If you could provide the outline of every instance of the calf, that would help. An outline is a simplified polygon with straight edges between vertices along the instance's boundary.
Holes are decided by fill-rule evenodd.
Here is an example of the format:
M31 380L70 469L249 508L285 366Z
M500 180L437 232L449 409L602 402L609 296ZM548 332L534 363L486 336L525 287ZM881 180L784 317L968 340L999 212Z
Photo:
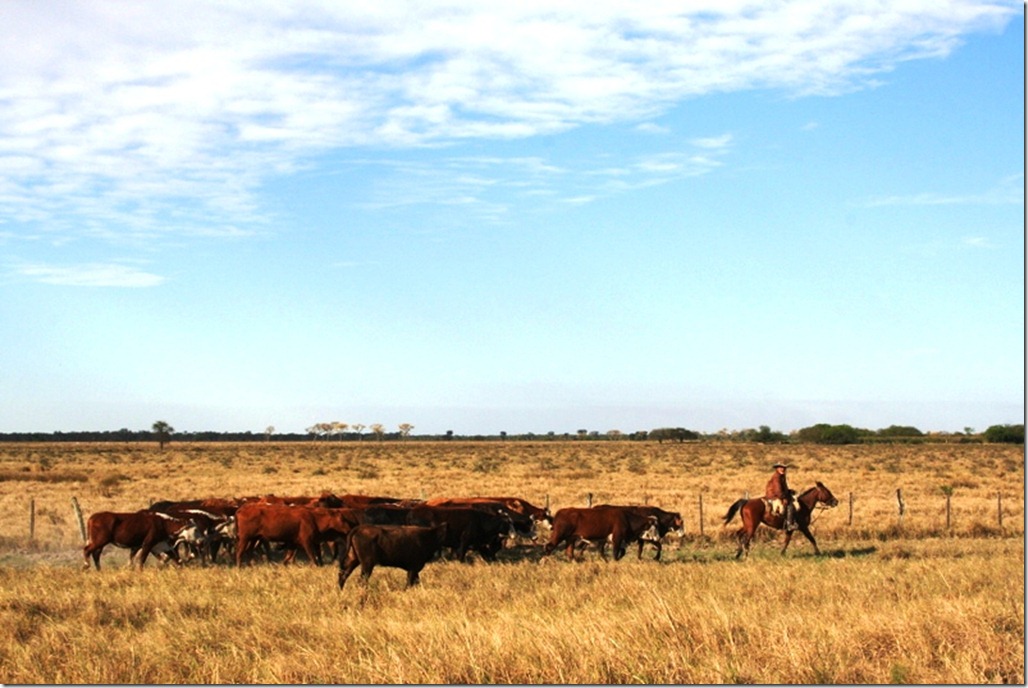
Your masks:
M641 537L648 529L653 528L657 520L655 516L642 514L629 510L597 508L578 508L571 507L558 510L555 515L550 539L544 548L544 556L552 553L555 549L563 544L567 545L566 555L571 559L575 560L574 549L582 540L598 546L602 558L606 560L605 546L609 541L613 546L615 561L624 556L627 545Z
M359 525L348 533L345 556L341 557L338 584L341 590L347 579L357 567L361 567L361 579L368 581L375 566L382 566L399 568L407 571L407 588L418 584L420 572L442 546L445 539L447 526L443 524L433 527Z
M145 510L135 512L98 512L90 515L87 524L88 540L83 549L84 568L89 569L91 557L96 570L100 570L100 557L104 548L109 544L130 550L130 560L140 571L151 551L158 555L168 553L173 557L175 545L180 540L195 540L202 537L196 524L191 521Z

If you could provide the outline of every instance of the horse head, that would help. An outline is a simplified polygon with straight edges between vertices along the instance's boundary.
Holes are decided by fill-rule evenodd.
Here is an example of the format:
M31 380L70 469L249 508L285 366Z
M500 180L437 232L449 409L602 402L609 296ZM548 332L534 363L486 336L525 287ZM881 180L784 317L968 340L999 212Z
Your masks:
M823 503L830 507L836 507L838 504L838 500L824 484L819 481L815 483L816 489L816 502Z

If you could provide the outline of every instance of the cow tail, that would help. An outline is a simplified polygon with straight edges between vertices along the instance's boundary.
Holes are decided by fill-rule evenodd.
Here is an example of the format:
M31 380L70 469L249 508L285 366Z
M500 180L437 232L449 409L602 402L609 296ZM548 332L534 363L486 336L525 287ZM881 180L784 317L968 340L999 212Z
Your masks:
M746 499L740 499L732 504L724 518L724 524L728 524L734 517L741 507L746 503Z

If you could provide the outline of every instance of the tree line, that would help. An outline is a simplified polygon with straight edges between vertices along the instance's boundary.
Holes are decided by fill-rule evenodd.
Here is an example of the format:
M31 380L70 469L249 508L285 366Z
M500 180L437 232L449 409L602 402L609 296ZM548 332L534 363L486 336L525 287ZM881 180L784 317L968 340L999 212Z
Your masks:
M1024 424L994 425L979 433L968 427L963 432L945 433L926 433L915 427L894 425L877 430L821 423L788 433L773 430L767 425L740 430L723 430L713 433L703 433L680 427L665 427L628 432L618 430L596 431L581 428L575 432L519 433L474 434L462 435L449 430L442 434L412 435L413 425L407 423L399 424L394 432L381 424L315 423L304 433L280 433L270 426L259 432L176 431L166 421L158 421L148 430L89 431L19 432L0 433L0 442L157 442L163 445L172 441L197 442L291 442L434 441L613 441L701 442L720 441L775 443L850 444L892 442L953 442L1024 443Z

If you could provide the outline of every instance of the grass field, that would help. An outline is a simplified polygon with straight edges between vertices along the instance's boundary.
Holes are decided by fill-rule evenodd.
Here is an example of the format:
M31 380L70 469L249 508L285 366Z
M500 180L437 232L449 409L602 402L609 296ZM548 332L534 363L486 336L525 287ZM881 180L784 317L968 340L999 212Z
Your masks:
M1021 445L942 444L827 447L572 441L568 442L445 443L173 444L161 451L149 444L0 444L0 628L0 682L10 683L1024 683L1024 454ZM82 572L79 527L70 502L76 497L83 511L136 510L153 500L217 496L317 494L323 490L414 497L506 494L558 508L604 502L653 504L683 513L687 536L666 546L664 558L602 562L594 553L574 564L557 554L543 560L532 546L506 550L497 563L429 563L418 589L405 590L402 571L378 569L366 588L355 579L340 592L334 566L163 567L151 560L141 574L127 569L125 551L105 551L103 572ZM790 484L797 490L822 480L840 500L839 508L820 512L813 527L824 557L797 535L784 558L778 553L781 534L763 529L747 561L735 561L734 530L720 523L729 505L744 494L759 495L775 461L791 463ZM905 502L898 514L897 489Z

